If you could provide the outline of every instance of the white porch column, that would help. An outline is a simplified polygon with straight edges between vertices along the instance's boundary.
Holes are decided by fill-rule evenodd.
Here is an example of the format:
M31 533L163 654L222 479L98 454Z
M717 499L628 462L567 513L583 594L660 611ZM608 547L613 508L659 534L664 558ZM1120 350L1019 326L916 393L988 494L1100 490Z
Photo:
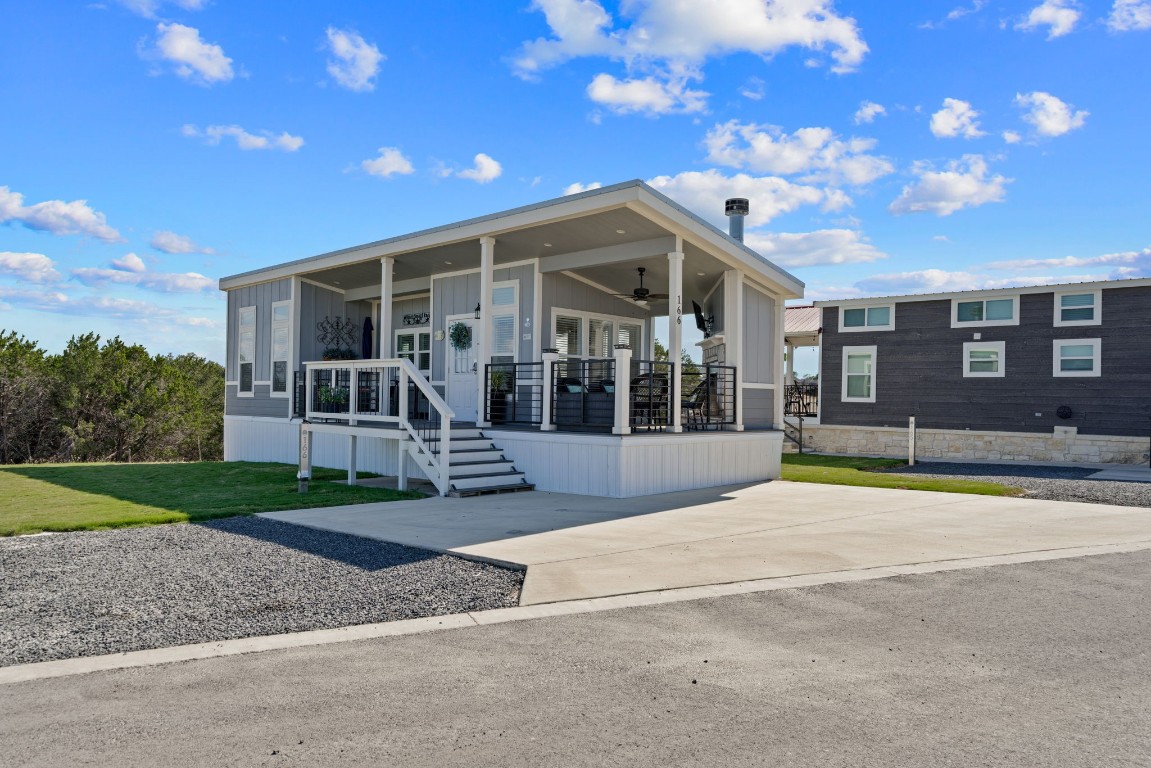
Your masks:
M776 305L774 334L772 376L774 407L774 428L782 431L784 423L784 404L783 363L782 356L779 352L783 349L785 342L785 306L784 299L777 295L773 299Z
M785 384L789 386L795 384L794 369L794 354L795 348L793 344L785 341L786 367Z
M745 366L743 339L744 314L743 309L743 286L742 273L737 270L727 270L724 274L724 307L723 328L725 352L725 364L735 366L734 387L735 409L733 431L743 431L743 385Z
M684 255L681 249L668 254L669 266L669 345L668 349L669 361L674 363L674 375L671 380L670 404L672 420L671 432L676 433L682 432L682 415L680 405L682 397L682 367L681 356L682 344L683 284L683 265ZM681 242L677 236L677 244L682 249Z
M619 435L626 435L631 433L630 424L630 386L632 350L627 348L614 350L615 371L614 378L615 383L614 402L614 422L612 433Z
M377 347L379 359L390 359L392 355L393 338L392 319L393 290L394 276L394 258L384 256L381 260L381 293L379 317L377 325L378 339Z
M542 352L541 357L543 365L542 378L541 417L541 431L556 431L556 426L552 422L552 404L554 397L554 388L553 365L559 358L558 352Z
M477 425L483 427L489 427L491 423L483 419L486 409L485 397L487 390L486 371L491 359L492 319L492 300L495 238L490 237L481 237L480 296L480 318L477 331L477 380L478 384L477 401Z

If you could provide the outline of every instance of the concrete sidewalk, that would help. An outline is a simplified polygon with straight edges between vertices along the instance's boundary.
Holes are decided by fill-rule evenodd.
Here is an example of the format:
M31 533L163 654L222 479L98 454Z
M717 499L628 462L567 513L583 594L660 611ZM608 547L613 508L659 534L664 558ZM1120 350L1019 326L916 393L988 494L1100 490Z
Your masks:
M1151 545L1151 509L943 493L777 482L627 499L609 499L538 492L462 499L444 498L263 514L268 518L528 568L520 603L526 605L751 580L1024 553L1120 544Z

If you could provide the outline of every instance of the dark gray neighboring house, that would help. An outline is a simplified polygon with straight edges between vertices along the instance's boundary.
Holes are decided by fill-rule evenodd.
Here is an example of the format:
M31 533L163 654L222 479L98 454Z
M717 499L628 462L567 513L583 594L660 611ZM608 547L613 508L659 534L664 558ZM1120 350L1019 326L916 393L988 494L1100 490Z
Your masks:
M921 456L1136 462L1145 460L1151 428L1151 278L970 292L815 302L822 312L819 426L808 428L808 446L841 451L853 443L857 451L906 455L908 418L914 416L923 435ZM867 446L881 446L884 450L866 451ZM885 428L903 433L885 435Z

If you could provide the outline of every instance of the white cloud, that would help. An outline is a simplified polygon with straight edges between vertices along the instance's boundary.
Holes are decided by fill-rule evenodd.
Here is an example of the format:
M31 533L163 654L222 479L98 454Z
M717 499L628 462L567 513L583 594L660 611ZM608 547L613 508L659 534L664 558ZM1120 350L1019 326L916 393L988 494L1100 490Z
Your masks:
M63 277L55 268L54 261L43 254L32 253L0 252L0 274L13 276L25 282L44 284L58 282Z
M160 23L156 26L158 33L154 54L174 64L176 74L182 78L201 85L209 85L220 82L227 82L233 79L232 59L226 56L220 46L202 41L196 28L174 23L170 24Z
M170 254L214 254L215 250L196 244L191 238L169 231L157 231L150 242L151 248Z
M369 43L354 30L341 30L330 27L326 30L328 47L334 58L327 60L327 72L338 84L349 90L360 92L372 91L375 87L374 81L379 71L381 62L386 58L374 44Z
M833 184L863 185L892 172L895 168L884 158L867 154L877 143L871 139L839 139L830 128L802 128L789 135L776 126L743 123L733 120L711 128L705 138L709 161L720 165L763 173L788 175L805 174L801 181L821 181Z
M1031 9L1026 18L1016 24L1016 28L1029 31L1044 27L1048 28L1048 40L1068 34L1073 30L1082 15L1075 0L1045 0L1042 4Z
M928 163L917 163L913 170L918 177L917 181L904 187L900 196L890 204L889 211L896 214L928 212L941 216L946 216L964 208L975 207L988 203L1002 201L1006 193L1005 186L1013 180L999 175L989 176L986 161L981 155L966 155L960 160L950 162L945 171L935 171Z
M1074 111L1071 106L1049 93L1036 91L1026 94L1017 94L1014 100L1016 105L1027 110L1022 119L1034 126L1038 135L1050 137L1060 136L1083 126L1089 113L1084 110Z
M142 260L135 253L130 253L111 262L111 268L75 268L70 271L72 278L89 287L102 287L108 284L128 285L164 293L193 293L213 290L216 286L216 281L195 272L177 273L149 272Z
M781 214L793 212L803 205L822 205L823 209L836 210L851 203L850 198L836 190L826 191L813 186L794 184L782 178L772 176L756 177L741 173L729 177L714 168L703 172L693 171L681 173L675 176L660 176L647 181L649 185L672 198L685 207L726 230L723 201L734 196L749 198L750 211L746 221L748 227L762 226Z
M169 306L162 306L151 302L98 295L83 296L74 298L60 291L33 291L22 289L11 289L0 286L0 307L18 306L29 309L71 316L100 317L116 319L145 320L149 328L170 332L172 325L214 329L221 327L222 323L215 319L190 315L188 309Z
M955 21L969 15L977 13L986 5L987 0L975 0L971 6L959 6L952 9L946 16L944 20L938 22L928 21L917 25L922 29L942 29L948 22Z
M473 168L467 169L456 173L456 177L472 180L482 184L491 182L502 174L502 166L498 161L483 153L475 155Z
M969 139L985 135L980 129L977 119L980 113L972 108L969 102L951 98L944 98L943 108L933 114L930 123L931 132L937 137L944 138L962 137Z
M876 117L886 115L886 108L877 103L865 100L861 103L859 108L854 115L854 121L856 125L867 123L872 123Z
M396 147L380 147L378 157L363 161L361 166L367 173L385 178L395 175L405 175L413 173L414 169L409 159Z
M859 231L847 229L826 229L802 233L764 233L748 232L745 236L745 243L775 264L788 268L868 262L886 258L886 254L868 242Z
M602 184L599 182L592 182L586 185L576 182L565 187L562 194L565 195L570 195L601 188Z
M1069 278L1045 277L1023 277L995 278L974 272L927 269L915 271L875 275L856 282L854 286L865 294L890 295L967 291L1066 282Z
M202 131L195 125L187 124L181 128L182 135L192 138L203 138L208 145L219 145L223 138L232 136L240 150L275 150L287 152L294 152L300 149L305 143L303 138L284 132L277 134L263 129L257 134L250 133L238 125L213 125L205 127Z
M105 215L92 209L84 199L67 202L60 200L45 201L28 206L23 205L23 195L12 191L7 186L0 186L0 222L17 221L32 229L49 232L58 235L82 234L107 242L120 242L122 238L117 230L107 225Z
M1025 259L1001 261L988 264L987 268L1001 270L1078 268L1100 266L1112 266L1141 272L1145 274L1151 274L1151 245L1139 251L1120 252L1091 257L1068 257L1041 259Z
M151 19L156 18L158 10L169 2L181 9L189 11L196 11L201 10L207 5L206 0L116 0L119 4L135 14Z
M1107 26L1113 31L1118 32L1135 31L1151 29L1151 0L1115 0L1110 14L1107 21Z
M663 81L654 77L634 78L618 80L610 74L602 73L595 76L587 88L588 97L593 101L606 107L617 114L641 113L652 115L699 112L705 110L708 93L687 88L688 78L679 78Z
M761 78L752 76L740 89L738 93L749 100L758 101L764 99L766 84Z
M853 19L836 14L832 0L735 0L728 2L684 2L680 0L631 0L621 3L617 20L597 0L534 0L531 8L544 14L553 36L524 43L511 64L517 76L535 80L542 71L578 57L601 57L625 63L630 77L624 81L599 79L596 94L620 96L618 84L644 84L629 89L636 92L626 103L634 103L642 96L648 103L673 96L685 106L703 103L706 93L687 90L685 82L701 78L701 67L711 57L743 52L769 58L791 47L830 53L834 72L849 72L858 67L868 50ZM647 81L653 78L663 87L657 90Z
M1004 130L1001 135L1006 144L1014 144L1019 143L1022 139L1021 134L1016 131L1010 130Z

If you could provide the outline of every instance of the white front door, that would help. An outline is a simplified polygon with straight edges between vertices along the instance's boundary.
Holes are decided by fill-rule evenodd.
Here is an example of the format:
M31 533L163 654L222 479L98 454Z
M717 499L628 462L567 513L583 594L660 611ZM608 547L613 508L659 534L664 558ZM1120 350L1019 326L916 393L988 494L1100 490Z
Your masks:
M446 349L446 401L455 413L455 419L461 421L477 421L478 377L477 365L478 357L475 329L476 322L472 316L449 316L447 320ZM463 324L468 328L472 339L471 344L465 348L460 349L453 346L451 329L458 324Z

